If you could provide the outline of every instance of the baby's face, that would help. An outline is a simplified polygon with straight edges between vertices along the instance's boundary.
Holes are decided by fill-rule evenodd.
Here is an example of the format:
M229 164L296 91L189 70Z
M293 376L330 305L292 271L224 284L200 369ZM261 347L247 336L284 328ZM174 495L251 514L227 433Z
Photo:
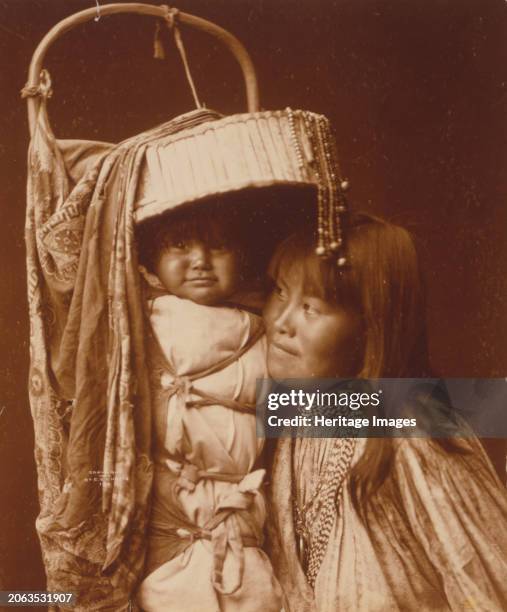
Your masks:
M237 288L238 280L238 256L234 250L225 246L210 246L198 239L187 239L183 240L173 240L164 248L157 262L156 271L158 277L167 290L172 294L184 299L188 299L203 305L216 305L228 299Z

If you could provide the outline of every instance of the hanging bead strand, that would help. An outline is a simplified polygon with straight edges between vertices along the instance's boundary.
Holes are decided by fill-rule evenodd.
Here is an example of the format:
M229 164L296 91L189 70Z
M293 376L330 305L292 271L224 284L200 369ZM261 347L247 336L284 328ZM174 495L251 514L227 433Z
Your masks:
M329 231L329 237L328 248L331 255L335 254L341 243L339 221L337 224L336 211L336 196L337 190L336 179L329 144L329 125L327 119L323 116L319 116L319 137L321 150L321 154L324 164L326 179L326 185L328 204L327 216Z
M304 124L310 141L313 157L316 161L315 168L315 176L317 184L318 194L317 217L317 246L314 252L320 257L324 257L328 255L329 234L327 214L327 195L322 176L322 157L318 148L318 144L316 141L316 135L318 135L318 123L315 115L306 112L304 115Z
M323 116L304 111L296 111L286 108L289 127L289 134L295 152L300 178L317 183L317 244L315 252L319 257L331 257L335 260L338 267L344 266L347 262L344 252L345 245L343 228L345 215L347 211L347 201L344 193L349 187L348 181L342 178L339 166L335 140L331 132L329 121ZM306 144L301 138L307 139L310 150L305 150ZM297 120L302 123L298 128Z
M305 168L304 157L300 141L297 134L295 118L295 113L290 107L286 107L286 111L288 119L290 137L293 145L297 160L298 168L301 174L301 178L304 178L305 174Z
M346 223L346 216L348 209L347 201L345 193L349 188L349 181L343 178L340 168L336 146L336 141L332 136L330 139L330 151L333 165L336 169L337 174L340 178L336 181L337 187L337 208L336 206L337 221L340 225L341 237L341 253L337 260L337 265L341 267L347 264L347 260L344 254L346 248L343 230L344 223Z

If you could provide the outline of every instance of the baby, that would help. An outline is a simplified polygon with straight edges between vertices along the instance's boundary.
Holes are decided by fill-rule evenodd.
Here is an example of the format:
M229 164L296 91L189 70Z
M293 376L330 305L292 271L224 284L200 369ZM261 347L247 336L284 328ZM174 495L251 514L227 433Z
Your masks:
M155 473L145 576L137 594L137 601L144 612L271 611L281 610L281 592L267 557L260 548L266 512L261 486L265 470L253 469L262 449L262 440L257 439L255 419L255 379L267 376L265 361L266 345L260 317L233 304L248 277L248 259L240 245L242 239L233 213L214 208L208 201L204 206L172 212L146 226L140 239L140 260L148 270L144 275L149 285L147 311L150 325L149 354L154 409Z

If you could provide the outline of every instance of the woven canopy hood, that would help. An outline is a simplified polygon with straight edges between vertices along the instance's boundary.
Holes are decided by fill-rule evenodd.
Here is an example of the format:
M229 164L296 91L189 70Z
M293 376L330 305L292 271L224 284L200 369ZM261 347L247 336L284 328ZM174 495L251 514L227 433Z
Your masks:
M282 111L268 111L220 117L211 112L195 111L180 118L186 123L195 122L192 127L187 127L170 136L158 140L146 146L144 166L135 208L135 218L137 223L197 200L249 188L263 188L275 186L297 186L318 188L320 179L318 168L312 153L312 143L305 117L313 122L311 129L318 129L320 116L286 109Z

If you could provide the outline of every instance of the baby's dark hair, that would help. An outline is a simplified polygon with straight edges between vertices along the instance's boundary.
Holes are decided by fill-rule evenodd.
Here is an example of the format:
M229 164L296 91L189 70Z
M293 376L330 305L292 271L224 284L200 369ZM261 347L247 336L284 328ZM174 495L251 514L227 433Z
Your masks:
M232 207L225 208L220 201L205 204L186 206L174 211L170 211L147 221L137 228L138 261L153 273L160 256L169 245L177 241L196 239L211 247L225 247L243 254L245 241L241 227L241 220L236 210Z
M276 188L272 187L260 187L227 193L178 208L144 222L136 230L139 262L153 274L159 257L172 240L198 239L209 245L225 246L237 251L240 258L240 276L243 281L255 284L263 281L269 260L276 244L284 237L298 227L304 227L311 232L315 195L312 191L291 187Z

